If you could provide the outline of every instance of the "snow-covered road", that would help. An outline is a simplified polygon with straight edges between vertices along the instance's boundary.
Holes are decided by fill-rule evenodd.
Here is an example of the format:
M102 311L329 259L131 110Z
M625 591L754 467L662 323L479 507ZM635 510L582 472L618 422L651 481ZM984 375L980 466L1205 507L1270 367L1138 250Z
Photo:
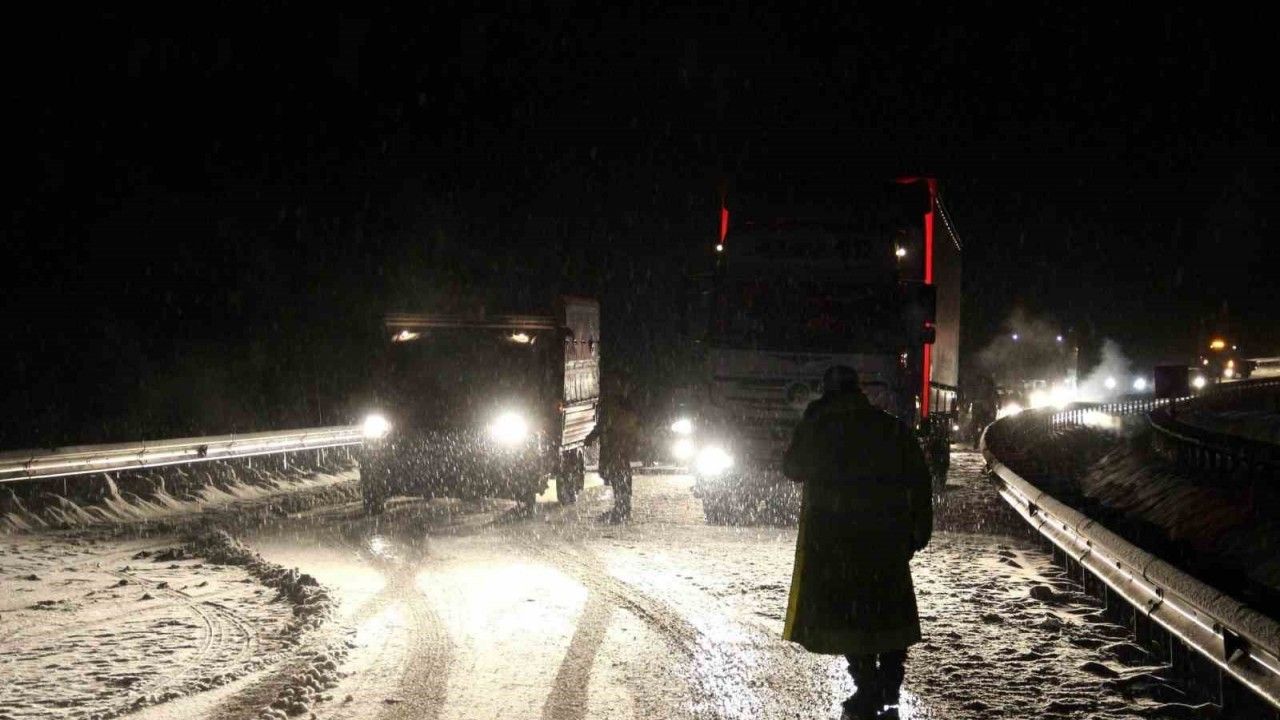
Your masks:
M633 522L616 527L595 520L608 506L609 489L591 488L574 508L542 503L534 517L518 517L506 503L398 502L382 519L364 519L353 505L320 510L235 532L270 561L311 573L335 593L339 609L333 632L343 634L349 648L337 686L316 695L308 710L321 718L429 718L441 720L503 718L838 718L840 701L853 690L841 659L811 655L780 639L795 538L795 528L708 526L684 475L639 475ZM1028 540L995 533L1018 528L980 476L981 460L973 453L959 453L933 544L913 561L925 640L909 655L903 718L1117 718L1201 716L1199 711L1155 700L1168 695L1148 659L1129 642L1127 630L1102 622L1096 604L1063 580L1044 553ZM139 718L254 718L299 676L284 660L221 687L146 709Z

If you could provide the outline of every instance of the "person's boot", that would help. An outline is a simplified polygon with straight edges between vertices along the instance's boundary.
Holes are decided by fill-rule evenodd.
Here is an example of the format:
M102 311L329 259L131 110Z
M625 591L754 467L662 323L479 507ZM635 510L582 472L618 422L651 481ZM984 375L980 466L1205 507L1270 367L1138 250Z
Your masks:
M845 714L851 720L860 720L874 718L880 703L881 692L879 686L875 655L845 655L848 662L848 671L856 687L856 692L842 703Z
M849 720L875 720L878 702L873 693L866 692L861 688L842 703L845 718Z
M882 654L880 658L879 678L878 687L880 708L878 718L895 719L899 717L898 711L901 686L905 676L905 670L904 666L906 655L905 651L900 653Z

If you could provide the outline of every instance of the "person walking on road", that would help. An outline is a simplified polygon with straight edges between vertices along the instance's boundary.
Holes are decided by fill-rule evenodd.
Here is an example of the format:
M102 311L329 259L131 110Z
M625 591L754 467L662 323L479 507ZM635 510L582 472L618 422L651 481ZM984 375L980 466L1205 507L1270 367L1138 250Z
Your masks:
M789 479L803 484L801 518L784 637L815 653L845 655L856 686L855 694L843 702L849 718L895 717L908 647L922 639L909 565L912 555L929 543L932 530L932 495L930 473L911 427L873 406L861 390L855 370L835 365L824 374L822 397L809 404L786 452L783 471Z
M585 441L590 443L600 439L600 473L603 480L612 487L614 507L601 518L607 521L617 523L630 518L631 512L632 476L631 461L635 454L640 430L638 417L631 403L628 383L624 380L617 383L613 391L606 395L602 403L597 424Z

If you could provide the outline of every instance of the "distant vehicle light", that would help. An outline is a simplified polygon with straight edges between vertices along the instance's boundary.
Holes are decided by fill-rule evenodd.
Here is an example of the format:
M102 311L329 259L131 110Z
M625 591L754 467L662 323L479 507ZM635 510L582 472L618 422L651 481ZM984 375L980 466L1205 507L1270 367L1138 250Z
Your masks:
M680 435L691 435L693 431L693 425L691 419L687 418L679 418L672 423L670 427L671 432Z
M1196 389L1203 389L1206 385L1206 380L1204 376L1198 375L1193 379L1192 384Z
M724 250L724 245L722 244L717 244L715 247L716 252L723 252Z
M389 422L384 416L375 413L366 416L362 424L362 433L365 439L375 440L383 438L389 433L391 426Z
M1147 383L1146 379L1142 377L1137 377L1133 382L1132 386L1135 391L1140 392L1145 391L1147 387Z
M1022 412L1023 410L1022 406L1015 402L1011 402L1000 408L997 413L997 419L1016 415Z
M673 458L680 462L685 462L694 456L696 452L696 446L692 439L688 438L678 438L672 445L671 450Z
M906 248L900 246L895 249L895 256L898 258L905 258L907 254Z
M953 432L959 432L961 428L959 424L953 423L951 428Z
M1018 333L1014 333L1011 335L1011 339L1016 342L1020 339L1020 335Z
M1057 335L1056 338L1056 342L1061 343L1065 340L1064 339L1062 335Z
M1057 409L1063 409L1075 400L1075 395L1072 389L1065 384L1060 384L1053 387L1050 394L1050 404Z
M1234 369L1235 365L1233 359L1229 359L1226 364L1226 368L1230 369Z
M1210 349L1215 350L1224 350L1227 343L1222 339L1213 339L1209 345Z
M1202 358L1202 366L1206 366L1210 363L1209 362L1207 358Z
M392 342L405 342L414 340L420 338L420 333L414 332L408 329L404 329L392 336Z
M489 435L496 442L507 445L514 445L523 441L528 436L528 423L520 413L512 411L507 411L498 415L488 428Z
M1034 390L1029 397L1029 406L1034 409L1049 405L1051 401L1051 397L1049 392L1045 390Z
M518 332L509 336L509 339L513 342L521 344L527 344L531 343L533 338L529 334L522 332Z
M699 475L710 477L721 475L733 465L733 457L721 447L714 445L703 448L697 455L695 462L695 468Z
M1117 385L1117 380L1113 377L1107 377L1104 381L1104 386L1109 390L1114 390Z
M1223 376L1226 378L1230 378L1234 377L1235 373L1234 369L1230 367L1226 367L1223 372Z

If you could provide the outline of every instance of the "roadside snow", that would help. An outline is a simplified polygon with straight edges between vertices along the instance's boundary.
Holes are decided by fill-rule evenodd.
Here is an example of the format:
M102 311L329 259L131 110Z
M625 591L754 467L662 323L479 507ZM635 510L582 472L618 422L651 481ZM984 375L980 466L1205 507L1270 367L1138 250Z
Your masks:
M294 654L329 616L333 602L311 577L267 563L223 533L213 533L181 545L172 536L126 539L80 533L12 537L0 546L0 581L6 589L0 601L0 718L111 718L230 682ZM331 686L345 647L307 648L299 679L264 716L279 717L284 709L302 712L316 692Z
M66 479L76 491L64 497L62 481L40 481L16 493L10 488L0 486L0 535L27 531L146 522L217 511L245 503L262 504L277 498L311 495L328 504L356 498L354 487L355 470L334 468L319 472L299 468L282 471L209 464L205 466L163 468L123 479L106 476L83 476Z

